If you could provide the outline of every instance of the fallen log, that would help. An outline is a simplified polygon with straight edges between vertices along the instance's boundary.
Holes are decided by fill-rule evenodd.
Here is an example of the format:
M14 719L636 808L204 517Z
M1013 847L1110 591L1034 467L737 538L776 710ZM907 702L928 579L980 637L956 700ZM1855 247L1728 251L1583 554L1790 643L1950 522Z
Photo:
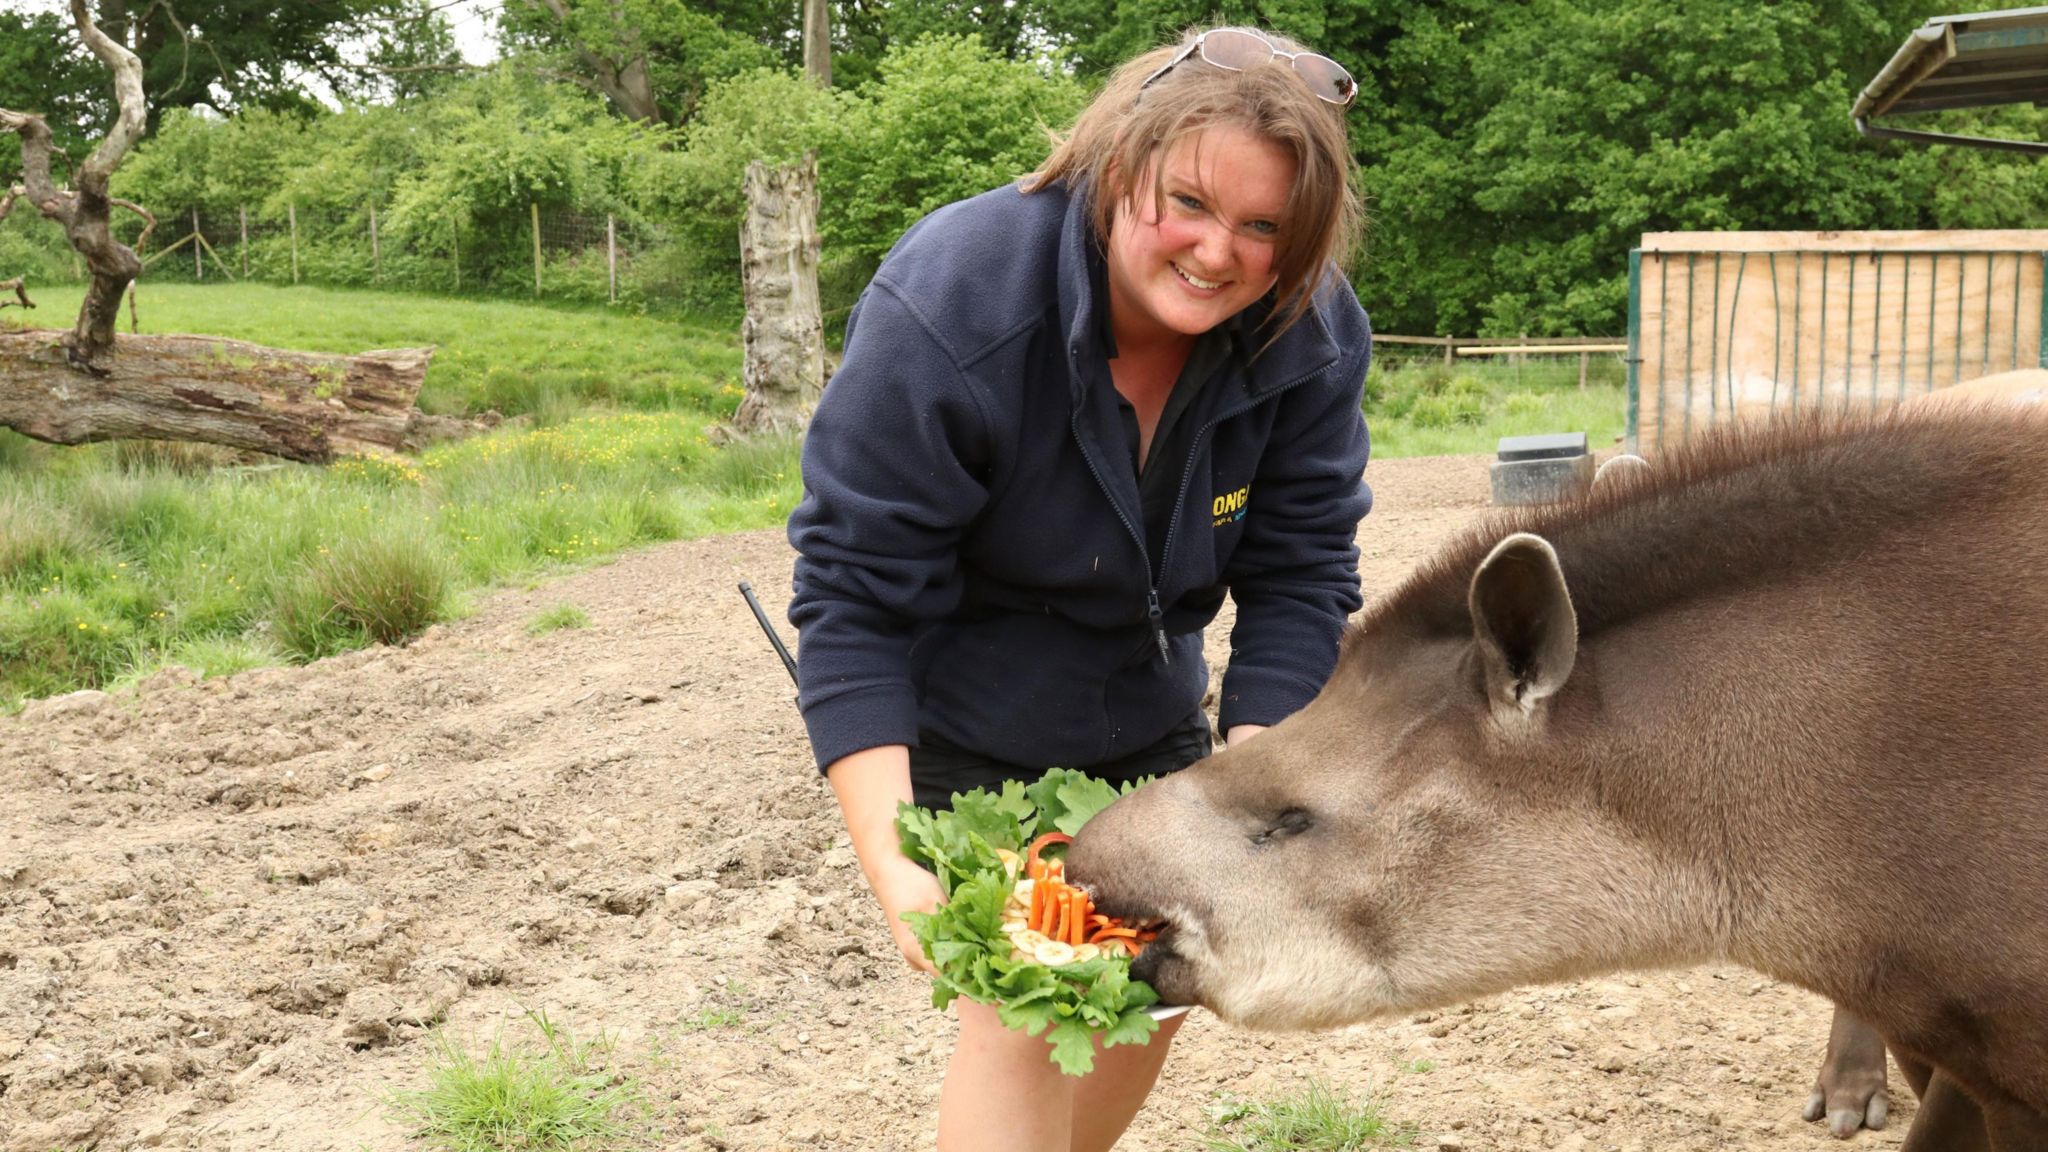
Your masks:
M67 332L43 329L0 331L0 425L41 441L64 446L115 439L155 439L205 442L321 465L342 456L416 450L428 442L471 434L493 423L429 416L414 407L433 348L382 350L347 356L283 350L235 340L185 335L125 335L93 371L82 370L67 354Z

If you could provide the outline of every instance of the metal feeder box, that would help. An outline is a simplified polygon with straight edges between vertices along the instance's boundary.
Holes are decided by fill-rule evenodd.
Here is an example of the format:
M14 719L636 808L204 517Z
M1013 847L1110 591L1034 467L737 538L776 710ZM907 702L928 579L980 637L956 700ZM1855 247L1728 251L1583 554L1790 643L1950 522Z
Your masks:
M1546 503L1582 493L1591 485L1595 470L1584 432L1502 437L1498 443L1496 462L1491 467L1492 500L1495 505L1524 505Z

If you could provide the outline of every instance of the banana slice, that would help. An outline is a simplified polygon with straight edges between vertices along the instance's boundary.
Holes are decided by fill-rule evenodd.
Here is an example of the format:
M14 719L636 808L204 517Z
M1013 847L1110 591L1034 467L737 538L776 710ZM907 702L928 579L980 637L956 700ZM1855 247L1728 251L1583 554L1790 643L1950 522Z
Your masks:
M1021 904L1028 909L1031 901L1034 881L1027 879L1016 881L1013 887L1010 899Z
M1008 933L1014 945L1027 952L1034 952L1040 946L1051 943L1050 939L1043 934L1028 928L1020 931Z
M1072 963L1076 960L1076 947L1060 942L1047 940L1031 950L1034 958L1040 963L1048 967L1056 967Z
M1012 877L1022 872L1023 858L1015 852L1007 849L996 849L995 853Z
M1074 963L1079 963L1097 959L1102 953L1100 946L1090 943L1085 943L1074 947L1075 957Z
M1005 919L1001 924L1001 928L1005 935L1014 937L1018 933L1025 930L1027 923L1023 917L1012 919Z

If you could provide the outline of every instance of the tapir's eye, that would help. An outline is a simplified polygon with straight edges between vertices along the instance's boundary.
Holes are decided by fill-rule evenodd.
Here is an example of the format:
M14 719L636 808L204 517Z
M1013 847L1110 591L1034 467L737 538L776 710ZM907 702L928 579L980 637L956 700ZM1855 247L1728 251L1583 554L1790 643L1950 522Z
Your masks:
M1307 810L1299 808L1288 808L1275 815L1264 828L1252 836L1252 842L1257 845L1263 845L1300 834L1313 826L1313 818Z

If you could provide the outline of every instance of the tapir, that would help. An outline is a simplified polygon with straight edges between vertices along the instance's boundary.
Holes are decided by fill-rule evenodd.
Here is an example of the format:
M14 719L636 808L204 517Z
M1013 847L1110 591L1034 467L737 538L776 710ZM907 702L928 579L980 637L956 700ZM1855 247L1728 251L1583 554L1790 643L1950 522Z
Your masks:
M1921 1097L1907 1152L2048 1151L2048 700L2048 417L1952 403L1916 414L1827 415L1725 428L1570 501L1505 513L1453 543L1370 607L1346 633L1332 677L1309 706L1261 735L1122 798L1084 827L1067 861L1106 914L1164 925L1133 967L1168 1003L1197 1004L1246 1027L1321 1030L1522 987L1632 969L1730 961L1819 993L1876 1032Z

